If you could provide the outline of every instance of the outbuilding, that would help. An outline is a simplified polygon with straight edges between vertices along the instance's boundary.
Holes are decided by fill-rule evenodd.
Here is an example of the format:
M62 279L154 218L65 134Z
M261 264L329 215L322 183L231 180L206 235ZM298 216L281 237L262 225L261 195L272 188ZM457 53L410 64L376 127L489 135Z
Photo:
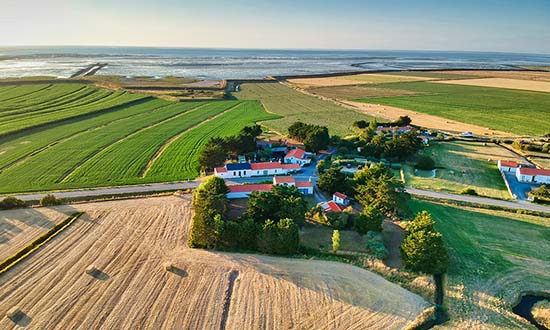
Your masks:
M519 168L519 164L517 162L513 161L503 160L499 160L497 163L498 167L500 171L505 172L516 173L517 169Z
M301 166L305 166L303 165L308 164L312 161L311 160L310 158L306 157L306 152L301 149L298 148L290 150L286 156L285 154L284 161L285 163L290 164L297 164Z
M332 201L340 205L346 206L349 205L349 200L348 196L344 194L339 192L336 192L333 194Z
M516 172L516 177L518 181L527 183L546 184L550 184L550 170L542 169L527 167L519 167Z

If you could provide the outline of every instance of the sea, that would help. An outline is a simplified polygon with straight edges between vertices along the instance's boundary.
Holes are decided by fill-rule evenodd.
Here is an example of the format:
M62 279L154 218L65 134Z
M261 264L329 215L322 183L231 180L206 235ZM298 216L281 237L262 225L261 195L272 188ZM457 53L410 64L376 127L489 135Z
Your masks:
M202 79L259 79L269 76L287 76L354 71L380 71L430 69L514 69L520 66L550 66L550 54L531 54L484 52L364 50L282 50L236 49L175 48L118 47L0 47L0 78L12 77L41 76L69 77L80 69L95 63L107 63L108 65L97 73L102 75L143 76L161 77L169 76L192 77Z

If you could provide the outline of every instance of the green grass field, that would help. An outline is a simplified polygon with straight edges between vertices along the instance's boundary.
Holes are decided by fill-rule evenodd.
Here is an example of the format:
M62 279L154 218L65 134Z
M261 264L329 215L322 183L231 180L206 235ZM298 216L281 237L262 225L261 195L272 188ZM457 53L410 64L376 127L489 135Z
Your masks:
M246 83L241 85L241 91L232 94L240 100L259 100L263 105L267 111L285 117L278 119L264 122L264 125L274 130L286 135L288 127L297 121L325 126L329 128L330 134L344 136L352 133L352 123L359 120L365 120L369 121L372 117L339 106L333 103L319 99L315 97L304 94L284 85L276 83Z
M24 115L23 120L34 117L39 112L46 117L51 113L52 122L6 133L0 137L0 193L6 193L73 188L105 186L111 185L192 179L199 175L198 157L201 147L210 137L236 134L243 127L261 120L267 120L279 117L264 111L260 103L255 101L173 102L151 98L137 94L128 94L140 102L126 102L112 108L111 97L124 98L124 93L114 92L78 84L38 85L6 86L0 89L0 116ZM79 115L66 117L59 121L58 112L63 112L63 106ZM47 100L43 98L48 91L56 92ZM42 101L32 100L35 96Z
M122 91L114 92L95 88L80 84L54 84L52 85L22 85L15 88L8 86L0 86L0 91L4 88L8 88L8 92L0 95L0 136L50 123L74 118L111 108L125 106L137 101L146 99L146 95L135 94Z
M549 124L550 112L550 93L494 88L442 84L426 82L409 82L405 83L381 84L375 86L383 89L406 90L418 93L424 93L423 95L376 97L363 98L358 100L367 103L372 103L398 107L463 122L521 135L542 135L550 132Z
M443 238L451 257L451 262L447 278L445 303L449 310L451 321L440 328L449 329L536 329L512 314L511 308L522 292L549 290L550 286L550 219L504 212L462 208L412 200L409 205L416 212L423 210L429 211L436 221L436 228L443 234Z
M498 170L496 162L500 159L521 161L516 155L505 149L492 144L461 142L432 142L430 147L422 149L421 154L429 155L437 164L436 175L433 179L431 171L417 171L410 165L405 165L403 169L405 174L406 186L421 189L457 193L466 188L474 188L479 195L504 199L509 199L510 195Z

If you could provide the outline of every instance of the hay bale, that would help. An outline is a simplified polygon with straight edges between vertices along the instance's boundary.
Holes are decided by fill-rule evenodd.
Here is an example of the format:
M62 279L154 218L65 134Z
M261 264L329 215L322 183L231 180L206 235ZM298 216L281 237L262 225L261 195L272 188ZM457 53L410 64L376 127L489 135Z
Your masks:
M14 307L7 311L6 316L11 319L13 320L19 318L22 312L18 307Z
M94 266L88 266L90 267L86 268L86 274L93 276L97 273L98 269Z
M167 271L172 271L174 268L173 264L170 262L165 262L163 265L164 270Z

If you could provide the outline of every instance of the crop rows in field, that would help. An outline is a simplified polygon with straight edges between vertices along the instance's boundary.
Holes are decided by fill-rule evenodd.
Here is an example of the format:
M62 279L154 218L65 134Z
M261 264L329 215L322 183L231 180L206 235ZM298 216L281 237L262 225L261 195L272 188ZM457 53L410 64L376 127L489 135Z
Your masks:
M344 136L352 133L352 123L359 120L370 120L372 117L366 115L337 105L331 102L322 100L313 96L302 93L282 84L274 82L275 83L248 83L242 84L240 92L234 93L234 96L242 100L259 100L263 104L267 111L285 117L263 123L267 126L281 133L286 134L288 127L298 120L306 123L327 126L331 134Z
M111 92L77 84L56 84L20 97L3 99L0 103L0 136L42 125L88 114L112 108L131 104L139 100L144 100L147 96L120 91Z
M141 174L150 160L166 141L179 134L237 105L237 101L222 101L209 103L177 118L173 118L159 125L141 130L130 136L106 148L90 159L68 176L65 182L79 184L90 184L95 185L105 183L125 183L139 180Z
M266 113L259 103L254 101L250 101L242 103L234 109L185 133L176 140L156 159L146 177L147 181L164 181L178 179L191 179L197 177L199 173L198 157L202 147L211 137L223 137L237 134L243 126L251 125L259 121L268 120L278 118L278 116Z
M182 113L200 105L200 102L189 102L187 103L177 103L152 111L129 117L86 131L74 138L68 139L54 145L34 156L3 171L0 175L0 191L15 191L60 188L56 183L84 160L92 156L110 145L139 130Z
M34 155L48 147L66 140L74 138L85 132L107 124L111 124L117 121L144 113L152 111L164 106L170 105L172 102L156 99L141 104L122 108L120 110L106 113L88 119L76 121L55 128L38 130L31 133L20 133L6 137L0 137L0 170L4 170L13 163L31 155Z

